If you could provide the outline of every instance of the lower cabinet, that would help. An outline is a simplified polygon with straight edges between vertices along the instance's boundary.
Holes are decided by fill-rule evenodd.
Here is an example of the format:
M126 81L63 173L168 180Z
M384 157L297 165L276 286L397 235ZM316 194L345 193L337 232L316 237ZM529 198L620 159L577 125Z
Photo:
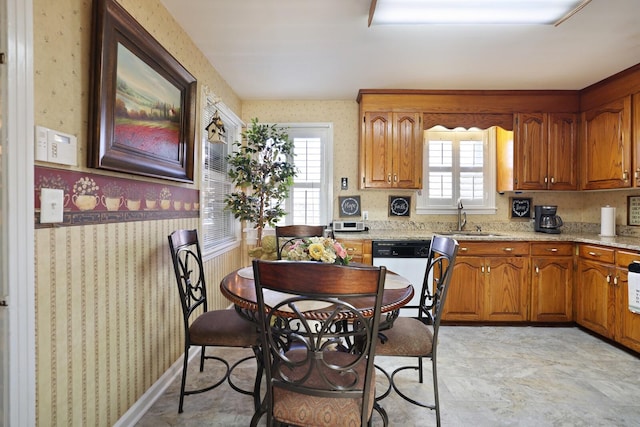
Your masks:
M568 322L573 319L572 312L574 257L574 244L569 242L533 242L531 246L531 291L530 320L534 322Z
M640 262L640 254L634 252L620 251L616 251L616 285L614 289L615 307L615 338L619 343L636 351L640 352L640 314L632 312L628 309L629 300L628 297L628 265L635 261Z
M461 241L443 311L443 320L452 321L525 321L528 317L529 293L529 243L521 242L469 242Z
M591 245L579 245L577 295L577 323L601 335L613 340L640 353L640 314L629 311L628 306L628 265L634 261L640 261L640 254L622 250L617 250Z
M340 242L347 252L352 258L351 261L365 264L370 265L372 264L372 247L371 240L361 240L341 239L337 239L338 242Z

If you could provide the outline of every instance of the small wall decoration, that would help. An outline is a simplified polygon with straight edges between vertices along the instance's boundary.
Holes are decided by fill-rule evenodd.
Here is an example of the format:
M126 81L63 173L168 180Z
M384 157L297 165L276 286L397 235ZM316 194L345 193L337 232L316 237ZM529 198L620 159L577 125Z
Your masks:
M214 143L224 143L225 129L224 124L219 115L218 109L216 110L211 119L210 123L206 126L207 136L208 141Z
M627 204L628 208L628 215L627 224L631 226L640 226L640 196L628 196L628 200Z
M340 213L340 217L359 217L361 214L360 196L339 196Z
M88 165L92 167L193 183L194 164L194 145L196 106L196 79L167 51L115 0L98 0L94 2L92 77Z
M509 199L511 208L510 210L511 214L510 213L511 218L531 218L531 198L517 198L513 197Z
M411 196L389 196L389 216L410 216Z

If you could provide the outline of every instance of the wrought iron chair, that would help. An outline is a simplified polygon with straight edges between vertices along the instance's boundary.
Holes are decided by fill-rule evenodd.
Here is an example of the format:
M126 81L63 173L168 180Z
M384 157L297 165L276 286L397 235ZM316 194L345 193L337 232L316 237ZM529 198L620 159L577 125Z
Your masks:
M283 250L290 246L298 240L303 238L314 237L319 237L323 236L325 226L301 225L291 225L287 226L275 226L277 253L277 259L282 259L282 254Z
M259 338L256 324L243 318L234 310L223 309L208 311L207 292L201 253L196 230L177 230L168 236L173 265L179 291L184 323L184 358L179 401L179 413L183 412L184 396L208 391L227 381L234 390L244 394L253 395L254 405L257 409L260 404L260 387L262 376L262 365L259 358ZM199 389L185 391L189 350L192 345L201 347L200 362L200 372L203 372L205 360L216 360L225 366L225 374L212 385ZM255 357L258 364L254 388L250 391L242 389L233 383L231 376L233 369L241 363ZM255 356L245 357L231 366L225 359L212 355L206 355L206 347L217 347L233 347L252 348Z
M377 410L387 425L386 412L375 403L375 368L373 358L376 346L386 269L382 267L358 267L309 262L253 260L253 266L258 306L266 383L266 396L261 409L253 417L251 425L255 426L266 412L268 426L281 423L306 426L369 425L373 409ZM369 298L368 309L358 309L348 302L350 298Z
M392 388L404 399L416 405L435 410L437 426L440 426L440 413L437 371L437 348L438 336L442 312L446 297L458 248L458 242L452 238L433 236L431 243L428 263L422 287L420 303L419 307L411 306L405 306L400 309L400 315L403 309L409 308L418 309L418 318L401 316L394 320L392 328L380 332L381 342L376 348L376 356L417 357L417 366L413 365L400 367L389 374L378 366L376 367L388 377L390 387L376 400L380 400L389 395ZM395 377L398 372L409 369L418 371L418 382L423 383L423 358L431 359L434 396L434 404L428 404L417 400L400 391Z

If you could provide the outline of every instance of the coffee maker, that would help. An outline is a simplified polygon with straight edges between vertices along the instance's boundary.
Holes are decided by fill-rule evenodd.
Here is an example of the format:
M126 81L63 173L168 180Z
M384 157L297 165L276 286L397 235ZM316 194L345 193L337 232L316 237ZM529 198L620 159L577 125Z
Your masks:
M537 232L541 232L553 234L560 234L560 228L563 224L561 217L556 214L557 210L557 206L545 205L534 205L534 230Z

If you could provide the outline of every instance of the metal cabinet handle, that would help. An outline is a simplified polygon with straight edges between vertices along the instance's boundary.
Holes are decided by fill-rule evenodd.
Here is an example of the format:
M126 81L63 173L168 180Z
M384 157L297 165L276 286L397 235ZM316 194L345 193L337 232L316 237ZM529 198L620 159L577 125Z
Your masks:
M606 277L606 282L609 283L611 282L611 274L608 274Z
M551 177L551 183L554 184L555 182L555 178L553 177Z
M599 253L595 253L597 252L590 251L589 253L588 251L588 255L596 257L598 257L602 255Z
M545 175L544 180L545 185L547 182L548 184L548 179Z
M626 181L628 180L628 176L629 174L627 170L626 169L623 173L623 180Z
M539 274L539 266L536 265L535 268L535 273L538 274Z
M398 178L396 174L394 174L394 182L398 182Z
M481 266L481 273L483 273L484 275L485 271L485 266L483 266L485 265Z
M502 249L504 250L502 251L508 252L512 252L514 249L515 248L507 247Z
M390 182L391 184L391 175L389 172L387 180L389 184Z
M459 252L462 251L460 252L464 252L468 251L468 248L467 247L461 247L459 248Z
M487 274L490 274L491 268L490 270L490 265L488 265L487 268Z
M548 248L547 251L554 252L554 253L558 251L558 249L556 248Z
M618 284L618 280L619 276L617 274L614 278L613 282L614 286L617 286Z

